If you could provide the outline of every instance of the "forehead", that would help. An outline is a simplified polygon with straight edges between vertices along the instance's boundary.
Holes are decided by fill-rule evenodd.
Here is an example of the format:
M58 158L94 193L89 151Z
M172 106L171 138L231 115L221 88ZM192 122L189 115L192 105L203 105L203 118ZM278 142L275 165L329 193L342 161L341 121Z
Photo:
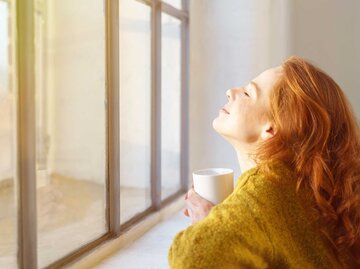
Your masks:
M264 71L256 77L253 81L255 81L258 86L259 86L260 90L266 92L264 93L268 93L271 90L273 86L276 82L281 76L283 74L283 70L281 66L277 66L277 67L270 68Z

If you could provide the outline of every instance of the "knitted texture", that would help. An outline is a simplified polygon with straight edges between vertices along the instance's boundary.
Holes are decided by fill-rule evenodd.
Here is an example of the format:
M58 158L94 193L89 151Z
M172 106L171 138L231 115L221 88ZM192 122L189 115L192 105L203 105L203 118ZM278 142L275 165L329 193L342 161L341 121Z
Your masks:
M169 250L168 257L169 263L172 269L221 268L306 268L327 269L336 268L335 259L316 230L311 224L312 216L310 208L311 196L303 192L296 194L295 189L296 180L292 172L283 164L279 162L271 162L270 167L270 172L265 175L261 173L259 167L255 167L243 173L238 179L233 193L220 204L213 207L206 218L190 226L176 235Z

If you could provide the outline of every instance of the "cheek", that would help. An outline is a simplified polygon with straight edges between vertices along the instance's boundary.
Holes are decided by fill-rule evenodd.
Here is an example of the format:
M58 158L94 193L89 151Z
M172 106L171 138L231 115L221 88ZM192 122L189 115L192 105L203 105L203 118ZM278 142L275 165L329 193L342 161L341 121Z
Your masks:
M219 133L225 136L234 140L249 144L257 141L261 133L261 126L262 118L259 109L256 109L256 107L248 106L247 104L243 104L238 110L229 115L221 115L213 120L213 128Z
M234 136L236 137L243 142L250 143L255 142L260 134L259 129L259 124L258 119L250 114L250 115L234 117L231 121L231 128L234 132Z
M239 110L234 113L233 118L229 117L231 125L235 135L242 141L248 143L252 143L257 141L260 137L263 123L263 112L262 107L247 105L243 105Z

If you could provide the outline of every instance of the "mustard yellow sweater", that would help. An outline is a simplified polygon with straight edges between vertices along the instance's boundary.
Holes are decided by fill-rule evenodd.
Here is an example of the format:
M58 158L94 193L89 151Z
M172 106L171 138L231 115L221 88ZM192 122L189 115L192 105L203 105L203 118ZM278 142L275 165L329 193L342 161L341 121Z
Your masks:
M169 250L168 257L170 266L174 269L217 268L221 269L242 268L274 268L325 269L336 268L334 258L321 239L318 232L310 225L309 196L295 193L295 178L289 169L283 164L279 162L271 162L272 182L256 167L244 172L238 179L233 193L222 203L213 207L207 217L177 234Z

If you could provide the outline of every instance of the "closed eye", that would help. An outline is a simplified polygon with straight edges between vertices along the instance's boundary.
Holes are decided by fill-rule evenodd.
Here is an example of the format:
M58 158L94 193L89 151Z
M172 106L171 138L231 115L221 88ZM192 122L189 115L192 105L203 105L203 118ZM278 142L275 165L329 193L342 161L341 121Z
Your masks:
M249 87L249 85L245 87L243 87L244 94L248 97L251 98L251 95L246 91L250 89L248 89ZM251 92L251 89L250 90Z

